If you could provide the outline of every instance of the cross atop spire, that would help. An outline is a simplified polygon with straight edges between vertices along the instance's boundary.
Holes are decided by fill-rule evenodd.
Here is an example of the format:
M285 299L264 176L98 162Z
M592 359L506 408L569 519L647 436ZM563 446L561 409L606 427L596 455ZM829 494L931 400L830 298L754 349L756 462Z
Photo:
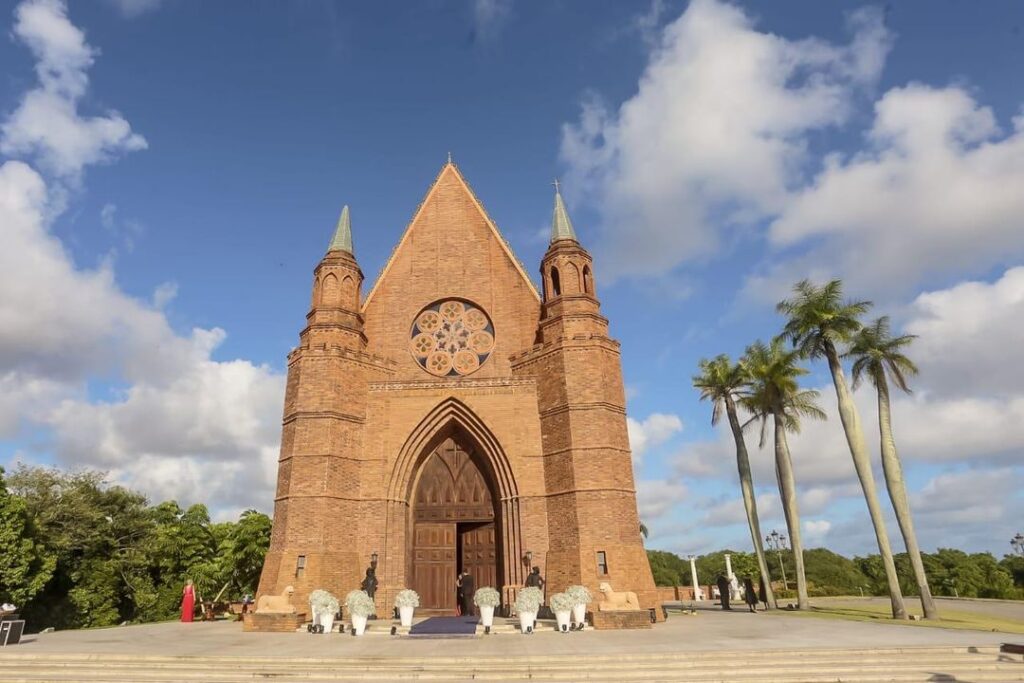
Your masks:
M328 248L328 251L341 250L353 255L352 235L351 230L349 206L345 205L342 210L339 218L334 236Z
M447 162L448 164L452 164L453 163L452 158L452 153L449 151L448 150L447 157Z
M577 240L573 227L560 193L560 185L557 179L553 183L555 187L555 199L551 230L551 243L564 239Z

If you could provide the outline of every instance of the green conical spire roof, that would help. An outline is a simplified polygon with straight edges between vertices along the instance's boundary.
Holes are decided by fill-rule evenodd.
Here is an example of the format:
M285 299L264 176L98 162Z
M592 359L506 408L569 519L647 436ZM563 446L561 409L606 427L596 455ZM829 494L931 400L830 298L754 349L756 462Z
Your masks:
M334 236L329 246L328 251L340 250L353 254L352 238L349 208L347 204L343 208L339 218Z
M551 243L565 239L577 240L572 224L561 196L557 182L555 185L556 190L554 207L551 230Z

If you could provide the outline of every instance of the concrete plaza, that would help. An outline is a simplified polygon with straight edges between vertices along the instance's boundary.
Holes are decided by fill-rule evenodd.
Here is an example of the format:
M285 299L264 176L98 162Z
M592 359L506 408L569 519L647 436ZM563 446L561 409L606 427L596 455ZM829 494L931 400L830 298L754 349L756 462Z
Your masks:
M623 631L592 631L565 634L542 630L530 637L514 632L464 639L429 639L389 636L390 621L374 621L363 638L339 634L316 635L305 633L243 633L239 622L166 623L58 632L26 636L22 644L8 653L91 653L147 655L269 657L418 657L559 655L668 653L758 650L855 649L945 646L987 646L1024 641L1021 634L928 628L886 623L867 623L805 617L779 613L773 614L703 609L693 616L671 612L668 621L649 630ZM0 649L0 662L6 653Z

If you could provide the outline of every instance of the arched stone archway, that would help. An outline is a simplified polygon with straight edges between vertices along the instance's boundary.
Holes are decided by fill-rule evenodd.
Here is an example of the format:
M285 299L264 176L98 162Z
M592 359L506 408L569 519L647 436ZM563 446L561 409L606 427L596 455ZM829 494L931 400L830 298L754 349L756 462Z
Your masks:
M435 406L414 428L399 453L388 484L387 556L391 558L385 573L389 593L410 586L421 592L421 609L438 613L454 613L454 583L458 570L464 567L474 574L477 586L494 585L507 600L511 588L522 584L524 574L518 558L522 555L518 490L507 458L496 437L469 407L452 397Z

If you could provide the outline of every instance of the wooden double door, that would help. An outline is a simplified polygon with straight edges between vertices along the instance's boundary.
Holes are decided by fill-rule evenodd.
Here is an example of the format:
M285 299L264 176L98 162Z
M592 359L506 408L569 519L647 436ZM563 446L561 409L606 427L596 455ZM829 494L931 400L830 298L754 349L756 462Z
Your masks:
M412 586L420 594L420 611L428 614L451 615L456 613L456 580L460 571L465 570L474 577L474 587L499 586L497 549L499 545L496 530L494 505L485 478L469 452L453 439L448 439L431 454L425 463L417 484L413 505L413 531L411 540Z

